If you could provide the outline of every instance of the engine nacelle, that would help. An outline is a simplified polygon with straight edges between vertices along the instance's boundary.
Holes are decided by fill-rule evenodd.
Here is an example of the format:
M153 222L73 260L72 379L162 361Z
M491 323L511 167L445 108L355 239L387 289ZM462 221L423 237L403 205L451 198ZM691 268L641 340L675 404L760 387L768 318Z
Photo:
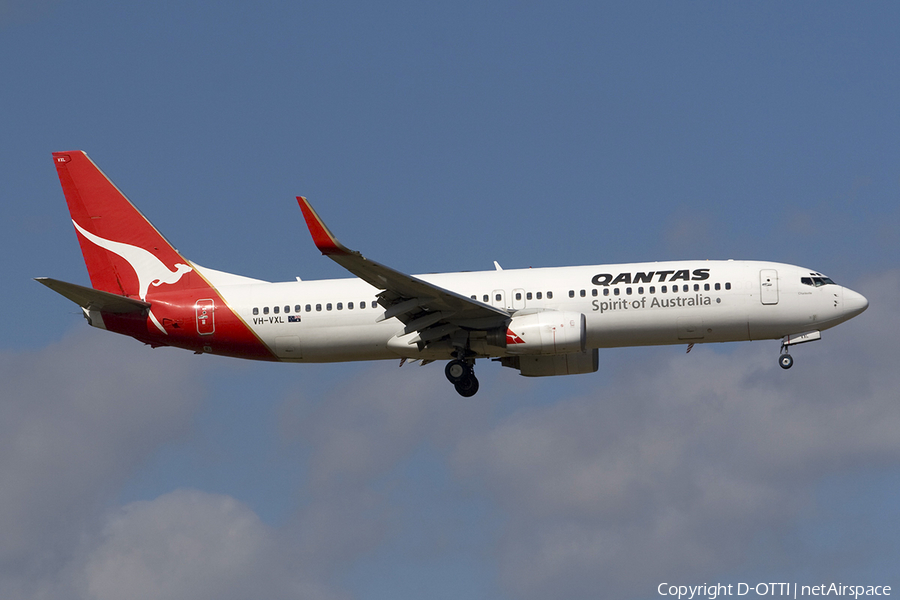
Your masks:
M512 355L548 355L584 352L586 339L586 319L584 314L575 312L544 311L513 317L507 328L506 335L506 353Z
M518 369L523 376L532 377L554 376L591 373L596 372L599 366L599 354L597 348L581 352L553 355L528 355L504 357L500 359L502 366Z

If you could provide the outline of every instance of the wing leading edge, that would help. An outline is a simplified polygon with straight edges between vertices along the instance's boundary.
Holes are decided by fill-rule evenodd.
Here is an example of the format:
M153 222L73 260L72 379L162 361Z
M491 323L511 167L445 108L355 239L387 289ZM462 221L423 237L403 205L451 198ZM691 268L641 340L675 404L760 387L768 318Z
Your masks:
M463 346L466 335L459 337L463 330L489 330L506 327L511 317L507 311L481 302L401 272L364 257L360 252L348 249L332 234L304 196L297 199L314 242L319 250L354 275L382 291L378 296L378 303L386 309L378 321L396 317L407 326L397 336L418 333L407 343L423 345L447 337Z

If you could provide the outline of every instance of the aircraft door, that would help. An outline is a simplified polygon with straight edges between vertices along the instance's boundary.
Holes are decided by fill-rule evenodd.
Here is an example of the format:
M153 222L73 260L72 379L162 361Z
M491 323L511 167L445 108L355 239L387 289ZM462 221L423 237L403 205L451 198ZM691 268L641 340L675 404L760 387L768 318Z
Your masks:
M778 303L779 299L777 270L771 269L762 269L760 272L760 298L763 305L773 305Z
M506 303L506 296L504 290L495 290L492 292L491 299L492 305L498 308L505 309L507 308Z
M197 331L199 335L212 335L215 330L214 314L215 310L215 304L213 299L201 299L196 301L195 306L195 315L197 327Z

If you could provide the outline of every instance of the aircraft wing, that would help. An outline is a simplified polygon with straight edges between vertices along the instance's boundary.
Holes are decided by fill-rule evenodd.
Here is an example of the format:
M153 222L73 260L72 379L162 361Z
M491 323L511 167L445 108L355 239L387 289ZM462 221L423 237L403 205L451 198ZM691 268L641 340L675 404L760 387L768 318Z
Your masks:
M509 312L408 275L366 258L360 253L344 247L329 230L307 200L302 196L297 199L315 244L320 251L356 276L382 291L378 301L386 310L379 320L396 317L407 326L400 335L405 335L417 331L420 335L413 341L428 342L449 335L461 328L484 330L505 326L510 320Z

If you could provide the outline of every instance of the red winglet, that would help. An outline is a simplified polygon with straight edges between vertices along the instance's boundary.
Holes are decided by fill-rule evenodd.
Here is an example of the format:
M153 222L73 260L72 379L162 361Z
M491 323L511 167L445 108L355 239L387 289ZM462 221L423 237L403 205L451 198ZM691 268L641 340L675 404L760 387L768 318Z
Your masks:
M297 200L301 209L314 242L323 255L340 254L345 254L349 252L335 237L328 229L311 206L305 197L298 196Z

